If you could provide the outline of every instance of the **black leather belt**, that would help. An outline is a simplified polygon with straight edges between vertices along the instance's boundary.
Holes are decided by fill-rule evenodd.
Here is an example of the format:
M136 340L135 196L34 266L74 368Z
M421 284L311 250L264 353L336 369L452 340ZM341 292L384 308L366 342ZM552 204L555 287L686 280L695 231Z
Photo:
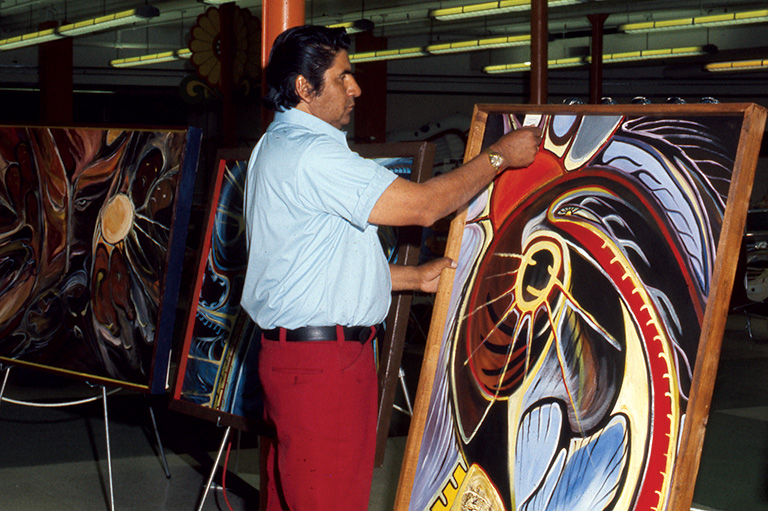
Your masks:
M285 340L291 342L318 341L337 340L337 334L336 326L325 326L323 327L304 327L290 330L285 328ZM360 326L346 327L342 327L345 340L364 343L370 338L376 327L366 327ZM273 341L279 341L281 327L262 331L264 338Z

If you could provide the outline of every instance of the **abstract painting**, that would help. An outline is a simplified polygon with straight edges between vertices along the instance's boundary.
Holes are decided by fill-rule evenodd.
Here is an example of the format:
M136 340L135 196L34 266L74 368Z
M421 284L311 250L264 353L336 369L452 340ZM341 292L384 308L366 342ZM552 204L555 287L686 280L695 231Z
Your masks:
M262 410L261 389L257 374L259 329L239 306L247 261L247 250L243 212L244 187L250 150L221 150L218 155L219 163L209 203L213 205L209 214L201 246L196 285L193 294L196 298L189 312L171 407L176 410L243 430L268 433L260 419ZM354 150L407 178L420 179L431 168L430 145L424 143L356 145ZM407 237L408 230L393 231L381 230L382 246L392 260L411 261L418 256ZM398 317L407 319L402 310ZM395 383L393 379L391 383L393 394ZM392 334L396 331L393 323Z
M183 255L201 135L200 130L158 130L20 127L0 127L0 362L52 371L94 381L156 392L165 391Z
M196 297L189 311L171 408L242 430L258 430L261 426L261 391L257 371L259 330L240 306L247 261L247 248L243 208L245 178L250 150L220 150L218 156L218 167L209 201L210 209L201 245L195 286L192 296Z
M496 106L476 108L467 154L471 158L504 133L529 125L541 127L544 137L532 166L503 173L453 222L448 250L459 262L453 278L440 283L396 504L397 510L597 510L644 511L689 509L743 228L766 115L756 105L530 106Z

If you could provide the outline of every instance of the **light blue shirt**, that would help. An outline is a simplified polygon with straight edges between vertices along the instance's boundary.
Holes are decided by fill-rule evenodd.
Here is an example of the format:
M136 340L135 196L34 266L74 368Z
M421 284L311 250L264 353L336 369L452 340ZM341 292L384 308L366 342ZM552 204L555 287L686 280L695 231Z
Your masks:
M340 325L351 326L366 326L378 324L386 317L391 297L391 278L387 261L377 235L377 227L368 223L370 213L377 200L397 176L373 161L362 158L350 150L344 133L318 118L295 109L278 113L255 148L249 162L245 194L245 216L249 247L249 256L241 305L261 328Z

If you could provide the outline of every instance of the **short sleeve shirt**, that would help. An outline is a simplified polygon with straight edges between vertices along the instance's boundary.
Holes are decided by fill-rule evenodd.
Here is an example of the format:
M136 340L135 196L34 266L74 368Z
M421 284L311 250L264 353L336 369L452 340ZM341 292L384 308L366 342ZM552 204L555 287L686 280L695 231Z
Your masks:
M261 328L341 325L350 326L366 326L380 323L386 316L390 302L391 278L387 261L378 238L377 227L368 223L370 212L381 195L396 178L395 174L371 160L364 159L349 149L344 132L311 115L295 109L277 112L273 121L255 148L249 162L245 194L245 216L249 247L248 263L241 305Z

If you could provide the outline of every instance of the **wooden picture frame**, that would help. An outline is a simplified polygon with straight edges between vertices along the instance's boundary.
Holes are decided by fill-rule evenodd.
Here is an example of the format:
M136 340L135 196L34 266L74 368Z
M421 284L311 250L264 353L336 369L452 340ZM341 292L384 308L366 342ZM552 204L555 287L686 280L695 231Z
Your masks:
M465 157L468 161L503 133L529 124L542 127L544 137L534 164L525 169L508 170L474 200L452 223L446 255L458 260L458 269L445 272L438 291L395 506L397 511L435 509L539 509L686 510L690 509L735 271L767 111L753 104L666 105L477 105Z
M256 372L258 352L249 348L250 340L258 337L258 329L239 307L247 255L242 214L243 186L251 149L219 151L217 171L208 204L217 206L209 211L201 246L193 302L190 308L170 407L175 410L243 430L269 434L269 430L261 420L260 386ZM374 159L411 179L422 180L430 175L434 151L434 144L415 143L358 145L351 148L364 157ZM398 293L393 299L387 324L392 326L384 338L380 368L380 381L386 390L380 399L388 399L391 410L410 303L410 295ZM391 248L398 261L413 265L418 258L420 231L401 229L398 234L399 240ZM217 244L216 259L226 259L227 264L215 264L218 268L212 278L212 246ZM386 438L391 411L380 412L380 420ZM206 283L220 288L216 298L204 297ZM394 372L389 368L395 363Z
M0 126L0 166L2 217L0 236L3 288L0 292L0 362L57 373L107 385L132 388L153 393L165 393L184 250L202 133L197 128L167 130L157 129L87 128Z

